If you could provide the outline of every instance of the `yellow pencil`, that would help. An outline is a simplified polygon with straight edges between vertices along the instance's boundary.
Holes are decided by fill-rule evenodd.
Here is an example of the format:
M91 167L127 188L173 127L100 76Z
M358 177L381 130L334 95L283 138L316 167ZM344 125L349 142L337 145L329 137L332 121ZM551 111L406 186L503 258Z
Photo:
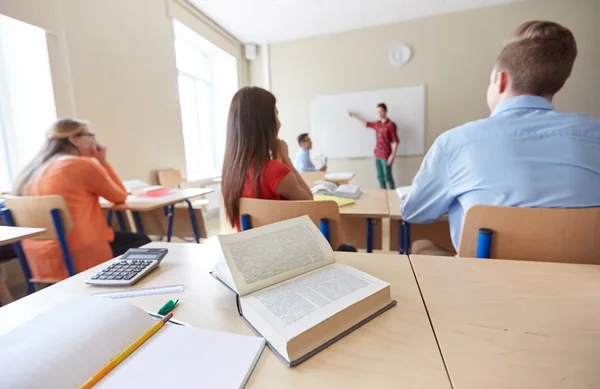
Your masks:
M82 389L87 389L91 388L96 384L114 368L136 350L140 346L168 322L172 317L174 313L170 313L158 322L126 349L119 354L114 358L97 373L79 388Z

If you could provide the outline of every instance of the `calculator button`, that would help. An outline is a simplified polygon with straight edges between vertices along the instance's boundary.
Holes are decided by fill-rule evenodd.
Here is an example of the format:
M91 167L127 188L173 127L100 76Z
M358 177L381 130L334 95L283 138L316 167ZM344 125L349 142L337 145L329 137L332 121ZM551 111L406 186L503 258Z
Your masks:
M99 277L100 276L96 275L91 278L91 279L95 280L99 278Z
M98 278L102 280L108 279L107 278L107 276L103 275Z
M128 275L125 277L123 278L126 280L132 280L130 279L134 278L135 274L131 275L132 274Z
M123 275L119 275L114 278L116 280L123 280L124 278L124 276Z

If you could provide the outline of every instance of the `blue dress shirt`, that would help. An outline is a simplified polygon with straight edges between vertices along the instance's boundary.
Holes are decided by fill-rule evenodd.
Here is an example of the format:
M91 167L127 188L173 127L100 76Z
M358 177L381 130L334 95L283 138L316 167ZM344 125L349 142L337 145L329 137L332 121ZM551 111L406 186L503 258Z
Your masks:
M298 172L302 173L303 172L311 172L318 171L310 159L309 151L301 147L298 151L295 157L294 162L294 166Z
M558 112L549 100L537 96L523 95L505 101L499 104L489 118L468 123L446 132L438 137L426 155L420 169L413 182L411 193L403 203L401 211L405 221L415 223L431 222L448 212L453 244L457 249L464 215L471 206L479 204L488 205L551 208L568 208L600 206L600 121L585 114Z

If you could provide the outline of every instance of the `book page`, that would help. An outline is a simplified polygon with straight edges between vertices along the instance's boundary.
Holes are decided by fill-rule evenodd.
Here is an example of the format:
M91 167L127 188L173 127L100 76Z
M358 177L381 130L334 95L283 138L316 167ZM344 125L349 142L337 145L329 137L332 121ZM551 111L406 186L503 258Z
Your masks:
M333 252L328 242L319 230L308 216L304 216L297 218L291 219L231 235L219 235L219 241L237 291L241 296L288 279L334 262Z
M271 287L256 292L242 298L242 312L252 321L263 321L256 326L264 328L265 322L287 340L291 339L321 322L338 312L390 285L370 275L343 264L335 263ZM250 315L248 308L255 314Z
M153 326L156 321L141 309L123 301L92 297L80 297L68 301L44 313L10 332L0 336L0 388L23 389L37 388L52 389L77 388L99 371L103 366Z
M331 182L325 181L320 181L322 180L314 182L317 184L310 189L313 194L318 193L332 194L337 188L337 187L338 186Z

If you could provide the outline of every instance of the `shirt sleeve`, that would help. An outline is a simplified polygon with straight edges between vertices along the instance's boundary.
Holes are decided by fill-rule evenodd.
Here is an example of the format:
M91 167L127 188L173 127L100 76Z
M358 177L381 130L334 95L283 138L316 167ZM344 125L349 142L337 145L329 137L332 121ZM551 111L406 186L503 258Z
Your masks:
M418 173L413 180L411 192L403 202L401 206L402 219L410 223L426 223L435 221L441 216L449 211L449 208L453 200L449 195L450 189L450 181L447 160L442 150L436 141L426 155Z
M377 123L378 122L366 122L366 127L369 128L375 129L377 127L375 127Z
M391 143L400 143L399 140L397 133L397 127L395 123L392 123L392 125L390 129L389 130L390 134L389 134L391 141Z
M264 169L264 173L263 180L264 184L272 193L276 193L276 189L281 181L287 174L291 172L291 168L288 166L277 160L270 160L266 165Z
M127 198L127 193L121 181L110 165L106 164L102 165L97 160L84 161L78 169L78 175L85 188L92 193L104 198L109 201L117 204L125 202Z

